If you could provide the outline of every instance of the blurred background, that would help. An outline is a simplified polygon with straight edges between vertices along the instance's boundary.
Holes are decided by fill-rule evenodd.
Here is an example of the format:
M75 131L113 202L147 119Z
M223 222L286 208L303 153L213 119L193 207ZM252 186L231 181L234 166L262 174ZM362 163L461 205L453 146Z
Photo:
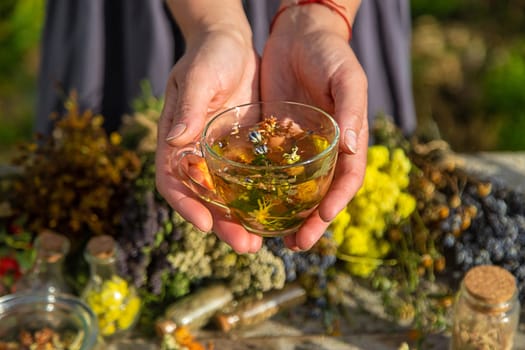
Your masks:
M412 0L412 53L413 85L418 121L417 134L425 138L440 138L448 142L454 151L460 152L525 150L525 107L525 4L525 0ZM17 144L32 139L38 65L39 61L39 44L45 5L45 0L1 0L0 8L0 162L8 161Z

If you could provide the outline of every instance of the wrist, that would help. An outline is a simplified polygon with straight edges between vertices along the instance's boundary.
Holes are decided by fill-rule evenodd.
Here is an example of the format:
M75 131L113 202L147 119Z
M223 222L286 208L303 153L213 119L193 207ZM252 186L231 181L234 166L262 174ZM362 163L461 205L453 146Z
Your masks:
M252 39L252 33L250 25L245 15L241 1L237 0L227 0L223 1L209 0L167 0L167 4L184 37L187 47L191 47L200 43L206 37L215 34L222 34L227 35L236 39L243 44L247 45L251 45Z
M270 31L283 32L301 35L307 35L313 32L319 31L330 32L344 37L349 41L352 35L352 25L356 14L360 4L360 0L323 0L319 1L313 0L283 0L279 9L273 19L270 29Z
M220 37L228 37L238 43L242 47L247 47L251 48L253 46L252 41L252 35L250 27L245 28L226 23L214 23L209 25L199 27L198 29L193 31L189 34L184 36L187 49L200 46L205 40Z

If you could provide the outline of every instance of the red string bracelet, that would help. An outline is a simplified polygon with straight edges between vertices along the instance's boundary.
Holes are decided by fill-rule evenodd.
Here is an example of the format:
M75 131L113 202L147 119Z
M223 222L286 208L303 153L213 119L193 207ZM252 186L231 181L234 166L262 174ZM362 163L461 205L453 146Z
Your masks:
M327 7L338 14L345 22L347 26L349 34L349 38L348 41L350 41L352 37L352 26L348 18L344 12L346 8L332 0L301 0L296 3L290 4L286 6L282 7L277 11L272 20L270 26L270 33L273 28L276 21L281 14L288 9L294 6L299 6L311 4L318 4Z

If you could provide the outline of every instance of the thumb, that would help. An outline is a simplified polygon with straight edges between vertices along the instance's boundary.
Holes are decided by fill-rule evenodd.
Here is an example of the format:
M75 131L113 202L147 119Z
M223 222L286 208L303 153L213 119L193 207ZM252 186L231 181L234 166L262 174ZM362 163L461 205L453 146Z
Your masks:
M207 80L194 74L188 73L183 80L178 80L176 76L172 79L166 90L165 103L165 107L163 111L164 117L167 122L162 126L168 129L158 133L165 135L164 140L172 146L177 147L183 146L194 141L202 130L206 121L208 113L208 107L212 97L211 94L212 89L202 85ZM192 82L201 82L198 84L192 84Z
M342 74L334 81L333 92L334 90L335 117L341 129L341 148L345 153L352 154L357 153L362 130L367 117L367 80L363 71L357 70L350 74ZM347 76L352 76L352 79L342 79Z

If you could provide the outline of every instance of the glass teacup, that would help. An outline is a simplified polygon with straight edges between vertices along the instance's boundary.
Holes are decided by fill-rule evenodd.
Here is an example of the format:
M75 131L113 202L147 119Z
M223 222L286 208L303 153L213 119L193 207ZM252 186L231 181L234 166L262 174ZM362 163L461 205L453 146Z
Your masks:
M225 209L228 214L236 218L248 231L263 236L281 236L296 232L303 222L316 208L326 193L332 181L338 153L339 129L336 122L329 114L318 108L296 102L278 101L249 103L230 108L213 117L206 125L199 141L177 152L172 158L172 168L182 182L203 199Z

